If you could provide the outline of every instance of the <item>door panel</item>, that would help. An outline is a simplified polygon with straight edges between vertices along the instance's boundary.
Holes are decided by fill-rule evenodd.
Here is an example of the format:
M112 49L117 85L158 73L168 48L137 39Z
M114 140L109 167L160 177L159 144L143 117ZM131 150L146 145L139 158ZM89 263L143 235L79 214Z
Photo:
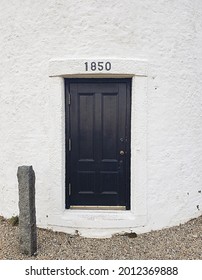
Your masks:
M79 119L78 120L78 134L79 154L79 159L93 159L94 157L94 95L90 95L86 94L87 95L79 95L78 98L79 98L78 103L79 103L78 114Z
M66 183L67 187L66 198L66 208L76 205L95 206L125 206L129 210L130 173L127 169L130 165L130 79L68 79L66 82L66 100L69 100L68 96L71 95L71 104L66 101L66 117L67 143L71 137L71 147L68 146L66 153ZM119 153L123 150L123 154ZM68 189L71 188L71 193Z
M102 159L117 159L117 147L118 127L118 95L116 94L103 94L102 97L102 128L101 132L102 146Z

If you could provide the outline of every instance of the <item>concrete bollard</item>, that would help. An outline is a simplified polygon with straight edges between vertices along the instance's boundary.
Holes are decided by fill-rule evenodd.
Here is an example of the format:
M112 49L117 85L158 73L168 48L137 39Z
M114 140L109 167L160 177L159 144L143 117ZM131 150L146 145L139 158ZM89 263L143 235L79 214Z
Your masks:
M20 249L22 253L29 255L34 255L37 251L37 238L36 221L35 198L35 174L32 166L19 166L17 173L19 188L19 231Z

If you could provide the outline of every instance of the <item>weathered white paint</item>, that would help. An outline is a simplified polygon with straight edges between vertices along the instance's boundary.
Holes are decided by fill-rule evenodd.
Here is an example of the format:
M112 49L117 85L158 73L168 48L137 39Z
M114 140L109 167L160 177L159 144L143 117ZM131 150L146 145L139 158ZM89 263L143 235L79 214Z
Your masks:
M88 236L108 236L113 233L132 230L138 232L148 231L178 224L201 214L202 202L202 119L201 115L202 99L202 66L202 1L183 0L177 1L157 0L129 1L101 0L76 1L55 0L33 1L29 0L9 1L2 0L0 12L0 140L1 147L0 154L0 214L9 217L18 213L18 201L16 172L19 165L33 165L37 181L36 190L37 222L40 227L50 227L73 233L77 230L82 234ZM133 77L132 108L132 153L131 166L132 207L131 211L98 211L64 210L64 91L63 76L84 76L81 64L84 59L96 59L113 59L115 67L111 75Z

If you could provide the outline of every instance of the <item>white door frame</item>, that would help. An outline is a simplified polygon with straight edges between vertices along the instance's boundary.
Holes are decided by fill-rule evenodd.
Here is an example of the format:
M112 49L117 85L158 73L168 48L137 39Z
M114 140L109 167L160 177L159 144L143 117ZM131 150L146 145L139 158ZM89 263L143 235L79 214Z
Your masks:
M50 159L49 190L49 202L48 227L70 233L78 232L85 236L95 237L100 236L105 237L115 233L135 231L136 227L141 227L147 225L147 125L147 75L148 63L142 60L128 59L94 59L90 58L86 59L80 59L57 59L49 61L50 91L49 97L50 119L49 144ZM65 93L64 78L132 78L132 84L131 95L132 99L131 114L131 210L87 210L65 209L65 104L64 99ZM98 69L86 71L85 63L104 62L111 62L111 69L100 71Z

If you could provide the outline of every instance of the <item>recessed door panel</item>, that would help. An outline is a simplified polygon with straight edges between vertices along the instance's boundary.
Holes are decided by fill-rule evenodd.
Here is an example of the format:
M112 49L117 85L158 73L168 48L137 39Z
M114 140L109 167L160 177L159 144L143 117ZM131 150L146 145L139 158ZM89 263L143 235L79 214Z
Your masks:
M102 158L105 159L116 159L117 157L117 151L118 131L118 93L112 94L108 93L110 94L102 94L102 129L101 133L102 143Z
M79 116L78 125L78 130L79 136L78 134L79 155L79 159L93 159L94 157L94 98L95 96L91 94L86 94L84 95L78 94L78 104L79 102L78 109L78 118Z

